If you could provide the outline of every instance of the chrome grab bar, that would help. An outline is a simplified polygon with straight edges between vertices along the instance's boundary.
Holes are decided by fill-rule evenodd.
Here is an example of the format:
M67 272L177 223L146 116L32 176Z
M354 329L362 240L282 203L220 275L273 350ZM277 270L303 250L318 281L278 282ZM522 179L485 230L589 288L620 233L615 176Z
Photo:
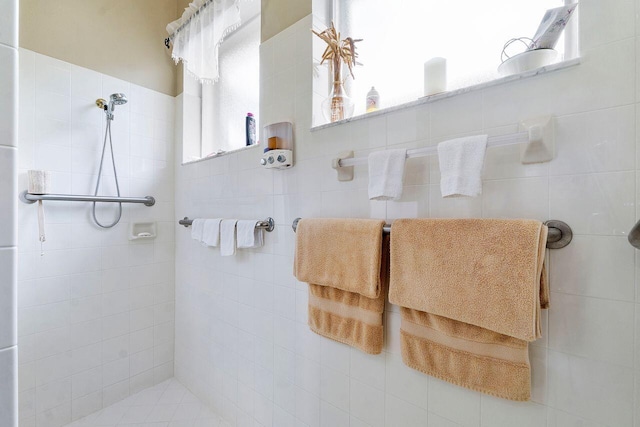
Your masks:
M23 191L20 195L20 199L25 203L32 204L39 200L48 201L97 202L131 203L143 204L149 207L155 205L155 198L150 196L142 197L130 197L108 196L78 195L56 194L33 194Z

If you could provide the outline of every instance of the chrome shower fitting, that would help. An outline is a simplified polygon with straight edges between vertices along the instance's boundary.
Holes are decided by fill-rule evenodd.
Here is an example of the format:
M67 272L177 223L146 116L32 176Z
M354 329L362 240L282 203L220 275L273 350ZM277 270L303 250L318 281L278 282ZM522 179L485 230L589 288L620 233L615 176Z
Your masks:
M115 158L111 133L111 123L114 118L113 112L116 105L122 105L127 103L127 99L125 95L121 93L115 93L110 96L109 104L103 99L96 100L96 105L105 111L107 120L105 130L105 134L102 151L94 195L98 196L102 176L102 172L105 158L105 154L107 150L107 142L109 143L113 173L118 199L120 196L120 191L118 179L118 175L116 169ZM120 221L122 213L122 203L118 202L118 209L117 218L111 223L106 225L99 222L96 215L96 201L93 202L92 216L96 224L102 228L112 228Z
M111 95L108 104L107 101L101 98L96 100L96 104L99 108L104 110L107 116L107 120L114 120L114 114L113 114L116 105L125 105L128 101L127 97L122 93L115 93Z

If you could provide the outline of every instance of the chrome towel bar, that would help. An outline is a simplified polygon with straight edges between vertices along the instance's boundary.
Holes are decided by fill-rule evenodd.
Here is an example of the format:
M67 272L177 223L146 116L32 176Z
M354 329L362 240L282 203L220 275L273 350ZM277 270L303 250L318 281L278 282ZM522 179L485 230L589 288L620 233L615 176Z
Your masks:
M256 228L260 229L264 229L268 232L272 232L275 227L275 222L273 218L269 217L264 220L256 222ZM194 220L187 217L182 218L184 219L178 221L179 224L184 226L185 228L191 226Z
M32 204L39 200L46 201L61 201L84 202L103 202L130 203L143 204L149 207L155 205L155 198L150 196L142 197L130 197L108 196L80 195L54 194L33 194L23 191L20 195L20 199L25 203Z
M556 220L549 220L544 223L548 228L547 248L552 249L558 249L566 247L572 241L572 231L569 225L562 221ZM390 234L391 230L391 225L385 224L382 231L386 234ZM296 218L293 222L292 227L293 231L296 231L298 223L302 218Z

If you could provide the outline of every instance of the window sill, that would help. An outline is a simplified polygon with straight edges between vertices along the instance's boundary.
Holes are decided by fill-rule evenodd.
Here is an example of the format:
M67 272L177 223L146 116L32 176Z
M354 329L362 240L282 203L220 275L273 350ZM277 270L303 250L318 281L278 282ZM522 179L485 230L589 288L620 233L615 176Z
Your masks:
M508 76L475 85L462 88L451 91L429 96L422 97L414 101L382 109L377 111L356 116L335 122L316 126L311 128L312 132L341 125L341 124L359 120L381 116L393 112L431 103L443 99L449 98L495 86L535 76L569 68L580 64L581 60L580 57L568 60L522 73Z
M198 163L209 160L218 158L248 150L253 149L260 146L260 142L256 143L256 144L239 148L233 150L227 151L217 154L212 155L198 159L186 161L184 161L180 164L183 166Z

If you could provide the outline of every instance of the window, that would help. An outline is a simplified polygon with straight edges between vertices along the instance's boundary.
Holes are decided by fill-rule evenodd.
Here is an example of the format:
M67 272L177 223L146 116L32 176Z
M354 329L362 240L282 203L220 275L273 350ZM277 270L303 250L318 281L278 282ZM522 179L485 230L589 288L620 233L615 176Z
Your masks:
M227 36L220 46L218 58L220 77L216 84L201 84L186 72L183 78L184 85L183 106L183 161L188 162L218 154L236 150L246 146L246 136L245 119L248 112L253 114L257 124L259 104L259 55L260 33L260 1L242 2L242 25Z
M413 101L423 96L424 74L424 63L432 57L443 57L447 59L447 89L451 91L499 78L497 68L501 62L501 53L504 43L512 38L533 36L546 10L564 5L563 0L487 0L481 1L403 0L395 3L383 0L334 0L334 21L343 38L347 36L365 39L357 45L359 60L363 65L354 68L355 80L347 79L347 90L355 105L354 115L364 114L366 95L373 85L380 94L382 108ZM564 54L564 40L560 39L556 47L560 55Z

